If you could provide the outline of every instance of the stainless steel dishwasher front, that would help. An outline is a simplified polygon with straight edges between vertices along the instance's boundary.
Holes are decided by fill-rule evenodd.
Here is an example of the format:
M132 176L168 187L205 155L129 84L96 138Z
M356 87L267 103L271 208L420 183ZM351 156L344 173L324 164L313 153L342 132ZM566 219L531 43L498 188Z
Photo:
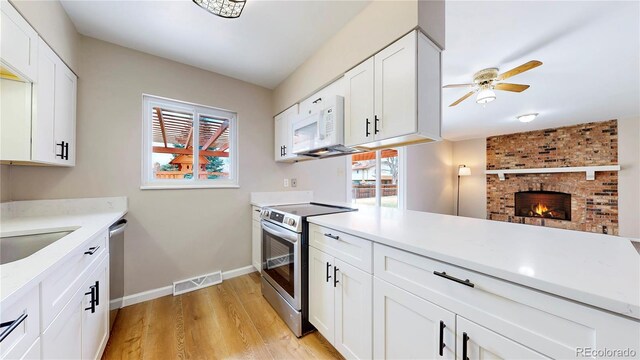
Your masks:
M127 225L127 219L121 218L109 227L109 245L110 267L110 288L109 321L110 331L113 326L116 317L120 308L122 309L124 292L124 231Z

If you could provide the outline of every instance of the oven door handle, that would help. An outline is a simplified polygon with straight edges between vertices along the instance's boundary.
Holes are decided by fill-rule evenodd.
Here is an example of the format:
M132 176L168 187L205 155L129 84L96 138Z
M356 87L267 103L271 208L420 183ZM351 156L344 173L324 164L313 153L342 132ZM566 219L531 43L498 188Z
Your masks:
M285 240L291 243L295 244L298 240L298 234L288 230L282 229L282 231L280 227L271 224L263 220L261 224L263 230L272 235Z

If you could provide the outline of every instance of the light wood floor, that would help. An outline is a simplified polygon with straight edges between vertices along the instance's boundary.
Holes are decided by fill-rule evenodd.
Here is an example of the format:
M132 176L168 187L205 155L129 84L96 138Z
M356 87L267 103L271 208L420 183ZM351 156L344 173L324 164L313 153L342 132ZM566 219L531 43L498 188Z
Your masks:
M227 280L221 284L174 297L168 296L120 309L102 359L242 359L246 358L263 359L343 359L338 352L316 331L298 340L261 295L259 273L254 273Z

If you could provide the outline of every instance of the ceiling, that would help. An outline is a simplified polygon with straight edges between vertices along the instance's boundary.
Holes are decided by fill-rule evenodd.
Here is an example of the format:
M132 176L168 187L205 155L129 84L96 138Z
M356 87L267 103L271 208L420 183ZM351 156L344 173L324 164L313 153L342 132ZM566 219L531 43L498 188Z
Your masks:
M577 1L500 1L496 2L478 1L447 1L446 17L446 49L443 53L443 84L471 82L473 73L484 68L497 67L503 72L534 59L542 61L543 65L530 71L510 78L506 82L532 85L529 89L521 93L496 91L497 99L484 107L475 103L475 95L455 107L447 106L466 93L468 89L443 89L443 137L452 140L459 140L511 133L640 115L640 2ZM532 112L540 113L539 117L531 123L520 123L515 116Z
M92 1L62 0L62 5L81 34L232 77L269 88L274 88L308 58L326 41L367 5L370 0L346 1L288 1L248 0L240 18L234 19L224 19L209 13L195 5L191 0L153 1Z

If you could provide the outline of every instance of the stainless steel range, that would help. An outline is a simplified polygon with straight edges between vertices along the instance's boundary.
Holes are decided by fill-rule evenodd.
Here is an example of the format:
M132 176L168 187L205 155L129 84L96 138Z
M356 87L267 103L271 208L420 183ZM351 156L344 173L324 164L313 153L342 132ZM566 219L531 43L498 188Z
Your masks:
M309 217L356 210L351 208L334 206L316 203L288 205L264 208L261 213L262 239L262 294L277 312L298 338L315 329L308 321L308 241L309 235L307 218Z

